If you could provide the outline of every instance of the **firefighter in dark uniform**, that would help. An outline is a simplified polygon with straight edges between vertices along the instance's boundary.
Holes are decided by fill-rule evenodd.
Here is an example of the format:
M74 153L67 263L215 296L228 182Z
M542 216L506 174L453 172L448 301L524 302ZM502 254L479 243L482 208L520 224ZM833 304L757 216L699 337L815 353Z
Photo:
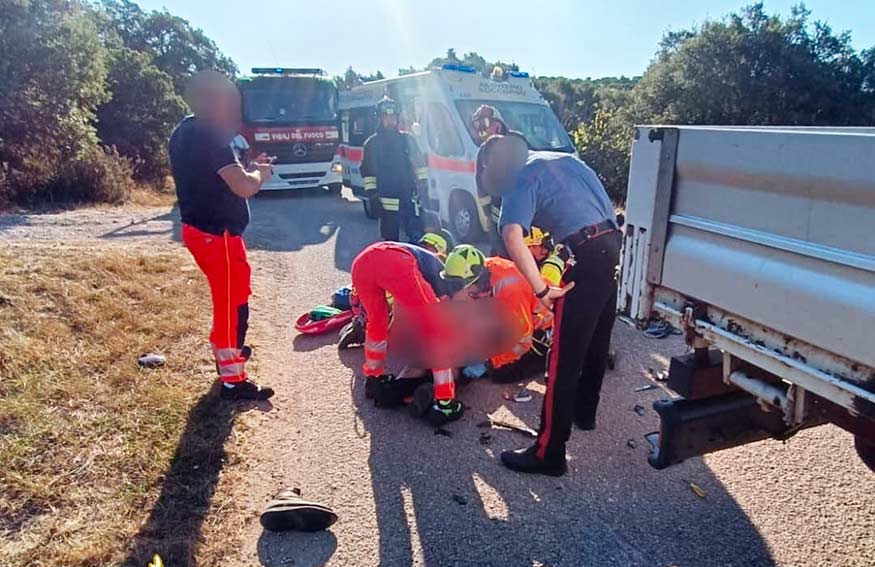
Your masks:
M402 227L411 242L418 242L424 233L421 196L427 189L427 169L415 138L410 133L399 130L399 112L397 102L385 96L376 106L380 121L377 132L366 140L361 170L364 183L365 194L373 211L379 211L380 232L382 240L399 241Z
M547 383L538 438L533 446L517 451L506 451L501 456L503 464L512 470L558 476L566 472L566 446L573 422L582 430L594 430L601 387L606 368L615 313L617 288L615 271L619 261L621 237L612 204L597 174L576 156L554 152L530 152L522 140L511 136L494 136L488 141L483 182L488 192L503 196L499 227L508 252L544 306L553 306L555 315L553 340L548 362ZM549 232L571 252L574 263L564 274L565 288L546 284L531 253L525 244L525 235L536 225Z

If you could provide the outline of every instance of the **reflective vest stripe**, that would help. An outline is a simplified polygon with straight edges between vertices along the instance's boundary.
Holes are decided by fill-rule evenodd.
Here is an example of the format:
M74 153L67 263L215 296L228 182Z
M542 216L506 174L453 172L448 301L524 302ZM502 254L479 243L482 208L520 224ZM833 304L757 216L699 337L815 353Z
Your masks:
M417 168L415 172L417 179L423 180L427 180L428 178L428 168L426 167L419 167L421 168Z
M400 205L400 199L397 198L381 197L380 202L384 210L394 212L399 211Z

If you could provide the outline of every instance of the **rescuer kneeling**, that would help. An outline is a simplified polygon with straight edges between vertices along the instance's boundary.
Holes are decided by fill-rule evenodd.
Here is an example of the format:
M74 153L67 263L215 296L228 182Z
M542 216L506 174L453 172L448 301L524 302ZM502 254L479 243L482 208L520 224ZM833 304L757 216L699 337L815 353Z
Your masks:
M354 260L351 271L353 286L367 316L365 331L365 359L363 370L366 380L366 396L374 399L376 405L383 407L397 406L411 396L422 380L399 378L386 372L386 359L388 348L390 308L386 294L393 296L394 311L403 311L415 327L424 351L433 354L443 350L451 339L449 325L438 306L439 298L452 296L455 290L451 282L440 276L444 266L437 255L419 246L394 242L378 242L366 248ZM452 369L448 366L432 369L434 381L433 403L425 416L436 426L462 417L463 406L456 398ZM432 355L432 359L447 358Z

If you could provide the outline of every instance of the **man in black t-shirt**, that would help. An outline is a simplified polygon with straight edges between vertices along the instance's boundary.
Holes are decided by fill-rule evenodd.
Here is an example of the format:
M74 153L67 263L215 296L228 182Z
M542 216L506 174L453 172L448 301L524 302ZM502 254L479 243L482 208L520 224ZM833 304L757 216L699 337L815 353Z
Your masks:
M224 75L214 71L203 71L193 77L186 93L187 102L195 114L185 118L173 131L169 144L169 155L181 214L183 242L208 280L213 304L213 323L210 340L222 384L222 397L228 399L267 399L274 394L270 388L262 387L247 378L244 366L252 351L244 345L248 324L248 300L250 293L250 271L242 235L249 221L248 198L256 194L271 174L270 159L263 154L245 168L231 143L240 125L240 93Z

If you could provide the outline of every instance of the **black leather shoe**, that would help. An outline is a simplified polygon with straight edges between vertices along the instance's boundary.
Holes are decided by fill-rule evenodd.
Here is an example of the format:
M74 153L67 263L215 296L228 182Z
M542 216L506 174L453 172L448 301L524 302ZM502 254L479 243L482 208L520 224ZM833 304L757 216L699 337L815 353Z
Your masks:
M249 379L244 381L235 383L233 388L222 386L220 397L223 399L233 401L241 401L248 400L263 401L269 399L275 394L273 388L261 386Z
M547 459L539 459L536 454L537 450L537 444L530 447L514 451L504 451L501 455L501 461L508 468L518 472L534 474L540 474L558 477L564 475L567 471L567 463L565 457L551 457Z

